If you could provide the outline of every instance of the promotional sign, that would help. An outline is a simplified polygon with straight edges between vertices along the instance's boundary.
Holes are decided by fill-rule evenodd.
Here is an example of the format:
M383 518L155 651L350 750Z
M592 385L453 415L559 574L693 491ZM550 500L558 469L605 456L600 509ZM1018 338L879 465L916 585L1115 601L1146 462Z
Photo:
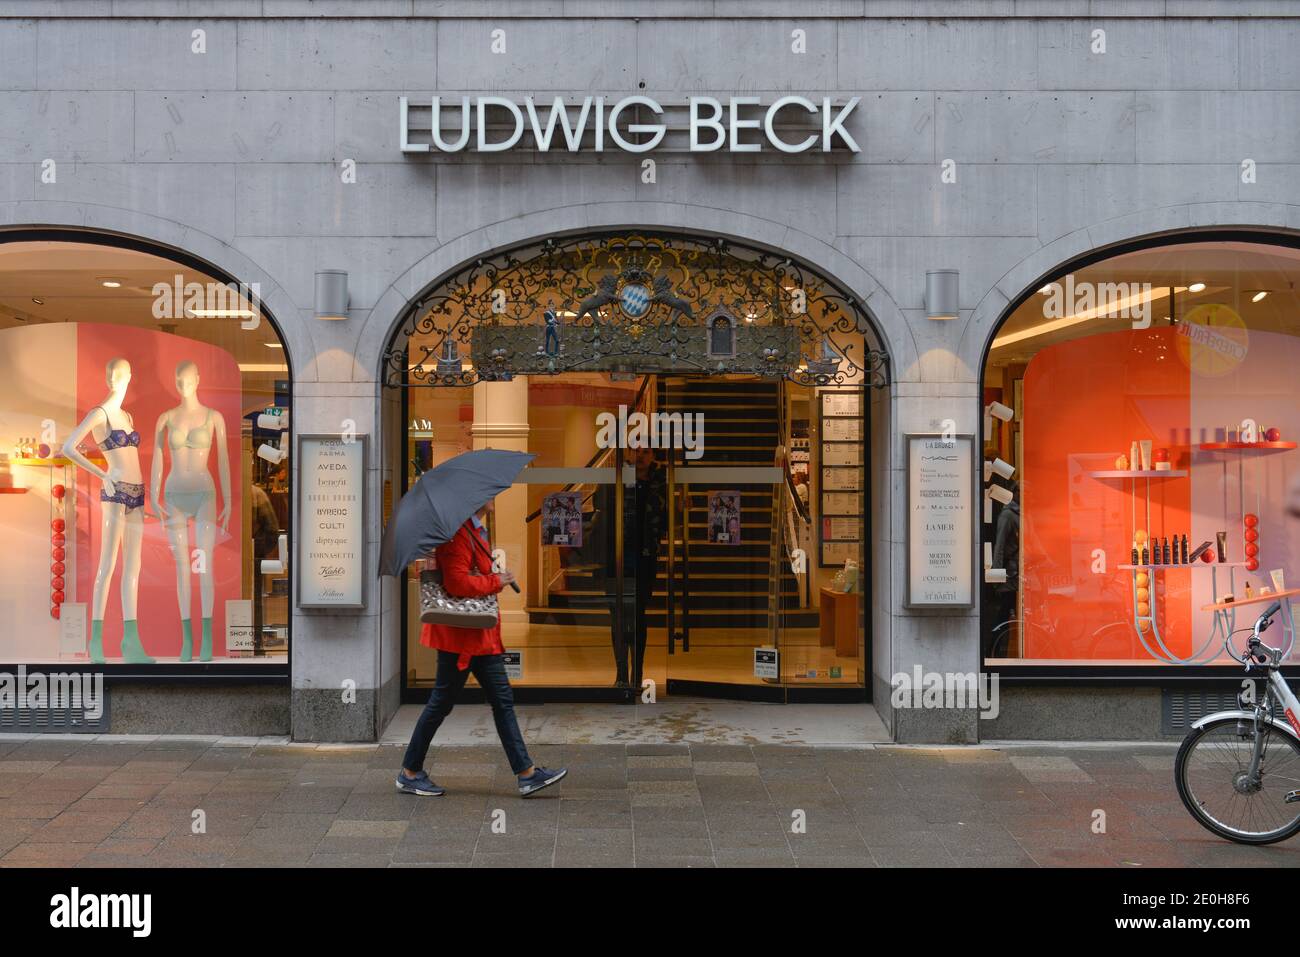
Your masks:
M248 657L254 654L254 631L252 601L245 599L231 599L226 601L226 643L227 653L232 657Z
M297 602L301 608L363 608L365 604L365 575L363 571L365 520L364 512L367 436L301 435L298 442L298 470L299 526L297 562Z
M582 494L578 492L561 492L545 495L542 506L541 523L542 545L581 547L583 541L582 508Z
M506 649L503 653L503 662L507 677L511 680L521 680L523 677L523 650L514 650Z
M757 647L753 649L754 659L754 677L764 679L779 679L779 649L768 647Z
M737 545L741 543L741 500L739 491L718 491L709 493L708 504L708 542L714 544Z
M907 606L912 607L968 608L973 606L973 553L974 449L972 436L908 435L908 549Z

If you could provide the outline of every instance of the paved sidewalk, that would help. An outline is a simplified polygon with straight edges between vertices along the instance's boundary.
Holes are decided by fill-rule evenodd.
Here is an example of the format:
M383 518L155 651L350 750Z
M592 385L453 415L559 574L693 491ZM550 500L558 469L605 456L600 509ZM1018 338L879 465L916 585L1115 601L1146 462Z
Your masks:
M0 738L0 866L121 866L323 865L328 866L706 866L1181 866L1226 865L1293 866L1300 863L1300 842L1254 849L1221 842L1192 823L1174 793L1170 770L1175 751L1165 746L918 748L870 746L847 749L784 745L637 744L536 745L534 759L571 768L568 780L532 799L520 800L499 746L435 747L430 770L450 794L434 799L397 794L391 781L402 752L395 746L300 746L170 738L90 741L68 737ZM1094 834L1091 827L1096 808L1106 812L1106 834ZM806 814L806 833L791 833L794 814ZM190 833L197 811L202 811L207 833Z

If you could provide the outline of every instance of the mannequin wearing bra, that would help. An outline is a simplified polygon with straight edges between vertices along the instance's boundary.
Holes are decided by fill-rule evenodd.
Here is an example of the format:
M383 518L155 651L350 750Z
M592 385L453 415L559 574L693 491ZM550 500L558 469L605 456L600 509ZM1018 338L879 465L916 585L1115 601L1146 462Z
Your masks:
M199 576L202 632L199 660L208 662L212 656L212 621L214 600L213 557L217 525L227 531L231 509L229 460L224 418L213 409L203 406L197 398L199 379L197 364L187 359L175 368L175 384L182 403L158 416L155 428L155 446L159 451L153 458L150 483L153 507L164 519L176 568L178 603L182 627L181 661L192 661L193 654L191 574ZM218 514L216 489L208 464L210 450L216 445L222 507ZM162 479L164 447L171 462L165 483ZM195 550L191 553L189 523L194 522ZM156 494L160 486L163 493L161 503Z
M139 457L140 436L122 405L131 377L131 367L124 358L114 358L106 366L106 381L111 393L99 404L93 407L70 434L61 449L62 455L101 480L101 551L93 589L89 658L93 663L103 663L103 622L109 589L120 552L124 560L120 587L124 627L121 652L126 663L150 664L155 660L145 653L138 631L137 608L146 492ZM84 456L76 447L89 435L97 442L105 457L107 469L101 468Z

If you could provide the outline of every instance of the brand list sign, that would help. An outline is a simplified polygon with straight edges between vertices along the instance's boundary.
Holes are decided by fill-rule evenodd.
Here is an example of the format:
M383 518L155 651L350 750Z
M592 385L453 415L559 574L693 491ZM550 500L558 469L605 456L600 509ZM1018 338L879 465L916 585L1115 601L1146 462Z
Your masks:
M973 606L973 501L974 497L973 438L969 436L908 435L907 439L908 457L908 584L907 605L911 607L968 608Z
M304 608L363 608L365 604L363 564L365 522L366 436L304 435L299 437L298 450L299 524L297 566L297 604Z

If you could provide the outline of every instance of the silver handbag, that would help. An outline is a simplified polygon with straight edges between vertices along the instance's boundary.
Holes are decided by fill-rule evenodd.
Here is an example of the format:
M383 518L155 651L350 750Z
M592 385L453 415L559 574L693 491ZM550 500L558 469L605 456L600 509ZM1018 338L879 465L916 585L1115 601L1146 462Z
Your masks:
M496 595L463 598L452 596L445 591L440 570L425 570L420 572L420 591L421 621L425 623L476 629L490 629L497 625L499 615L498 602Z

